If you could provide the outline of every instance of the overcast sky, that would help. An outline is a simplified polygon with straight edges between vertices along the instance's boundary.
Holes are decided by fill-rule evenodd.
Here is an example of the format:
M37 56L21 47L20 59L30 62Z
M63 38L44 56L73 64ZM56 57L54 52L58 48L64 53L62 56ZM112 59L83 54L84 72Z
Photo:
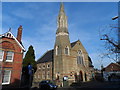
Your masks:
M13 33L15 37L17 33L17 28L21 25L23 26L23 30L22 41L25 48L27 50L30 45L34 45L33 46L35 50L36 60L42 56L46 51L54 48L55 39L55 35L57 28L57 18L60 7L60 3L58 2L36 2L38 3L32 2L13 2L11 3L7 2L3 2L2 5L2 33L3 33L7 32L10 27L12 28L12 33ZM79 39L82 43L87 51L93 62L93 64L96 68L100 68L102 62L104 66L108 65L108 64L112 61L104 58L101 63L101 59L99 56L104 50L104 46L103 41L100 41L99 32L100 29L107 25L112 24L117 24L117 20L113 21L114 20L110 19L118 14L117 2L64 2L64 6L65 12L68 17L68 29L70 38L70 42L73 42Z

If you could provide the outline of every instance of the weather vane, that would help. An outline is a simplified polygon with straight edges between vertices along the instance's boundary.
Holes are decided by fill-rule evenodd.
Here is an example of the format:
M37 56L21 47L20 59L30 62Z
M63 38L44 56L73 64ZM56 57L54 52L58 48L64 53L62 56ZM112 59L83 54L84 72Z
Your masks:
M9 31L11 31L11 28L9 28Z

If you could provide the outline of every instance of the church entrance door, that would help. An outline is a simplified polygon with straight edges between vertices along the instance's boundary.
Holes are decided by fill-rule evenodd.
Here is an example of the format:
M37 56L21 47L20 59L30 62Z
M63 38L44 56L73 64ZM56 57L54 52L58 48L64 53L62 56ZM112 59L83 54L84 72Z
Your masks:
M83 75L81 70L79 73L79 81L83 81Z

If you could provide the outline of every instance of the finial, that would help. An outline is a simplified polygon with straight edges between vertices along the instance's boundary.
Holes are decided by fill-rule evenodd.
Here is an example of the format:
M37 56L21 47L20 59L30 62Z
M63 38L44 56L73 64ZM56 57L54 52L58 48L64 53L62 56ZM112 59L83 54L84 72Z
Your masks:
M9 28L9 32L11 32L11 28Z

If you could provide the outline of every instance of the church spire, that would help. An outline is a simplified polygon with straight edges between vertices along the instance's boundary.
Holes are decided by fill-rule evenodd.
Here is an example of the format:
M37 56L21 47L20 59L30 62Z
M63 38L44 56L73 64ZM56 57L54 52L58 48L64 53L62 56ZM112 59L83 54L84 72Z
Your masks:
M57 29L58 27L56 34L61 33L59 32L66 33L68 34L68 30L67 17L64 11L64 5L65 4L61 3L59 14L57 20Z
M61 2L60 11L60 12L64 12L64 7L63 2Z

